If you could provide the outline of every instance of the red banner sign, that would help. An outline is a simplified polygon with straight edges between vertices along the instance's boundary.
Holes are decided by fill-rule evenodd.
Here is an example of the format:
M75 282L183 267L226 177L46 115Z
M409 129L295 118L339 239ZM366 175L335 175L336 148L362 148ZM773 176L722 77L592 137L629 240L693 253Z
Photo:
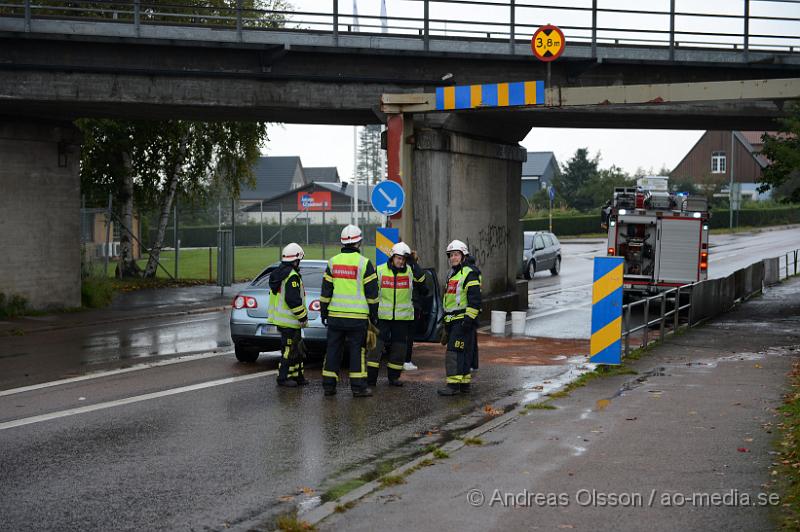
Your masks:
M300 211L330 211L332 207L331 204L331 192L325 191L318 191L313 193L307 192L297 192L297 209Z

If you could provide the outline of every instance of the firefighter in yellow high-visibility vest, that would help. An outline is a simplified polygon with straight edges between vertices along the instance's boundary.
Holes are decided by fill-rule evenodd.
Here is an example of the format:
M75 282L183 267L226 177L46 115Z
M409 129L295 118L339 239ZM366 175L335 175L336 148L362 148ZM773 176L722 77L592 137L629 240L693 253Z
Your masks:
M373 264L359 252L362 240L361 230L356 225L348 225L342 230L341 237L342 248L341 253L331 258L323 278L320 301L322 321L327 325L327 349L322 371L324 395L335 395L338 381L338 372L343 351L349 358L350 387L354 397L368 397L373 394L367 386L367 374L365 348L368 323L376 325L378 320L378 289L377 276Z
M402 386L400 379L407 351L408 343L413 340L414 310L412 296L414 288L424 284L426 274L417 263L416 255L405 242L399 242L392 247L388 261L377 268L379 291L378 329L379 333L376 347L370 351L367 364L368 368L368 385L376 386L381 359L384 354L388 355L387 370L389 385Z
M305 293L302 278L299 272L299 265L304 256L304 251L297 243L290 243L282 250L281 265L271 272L269 280L270 291L268 309L268 323L276 325L281 335L281 358L276 382L280 386L293 387L308 384L304 376L301 329L308 325L308 313L305 301Z
M447 386L437 391L440 395L449 396L471 392L471 369L476 340L475 331L481 304L481 282L479 274L464 262L469 252L467 246L463 241L454 240L447 246L446 251L451 266L443 299L444 318L447 350L445 358L446 380Z

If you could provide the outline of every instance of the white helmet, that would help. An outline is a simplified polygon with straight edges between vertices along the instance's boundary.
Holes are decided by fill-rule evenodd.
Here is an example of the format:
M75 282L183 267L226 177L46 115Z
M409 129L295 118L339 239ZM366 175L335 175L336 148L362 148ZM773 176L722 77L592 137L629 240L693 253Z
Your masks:
M362 238L362 233L359 227L351 224L344 227L341 233L341 243L345 245L361 242Z
M296 243L291 243L283 248L281 258L282 262L292 262L296 260L302 260L304 257L304 252L301 246Z
M459 251L465 256L469 254L468 248L466 244L459 240L454 240L446 247L446 254L455 251Z
M391 249L390 256L398 255L404 257L411 254L411 250L409 246L403 242L396 243Z

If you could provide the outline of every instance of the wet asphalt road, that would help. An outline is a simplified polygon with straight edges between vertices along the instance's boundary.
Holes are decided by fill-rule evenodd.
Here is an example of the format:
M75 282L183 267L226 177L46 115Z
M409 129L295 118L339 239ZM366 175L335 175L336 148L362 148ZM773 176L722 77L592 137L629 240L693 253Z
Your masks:
M0 433L0 518L7 529L63 530L224 529L228 524L255 521L290 508L302 487L311 487L316 495L331 486L342 473L406 444L418 433L434 430L448 419L506 396L508 392L563 375L567 366L484 366L479 372L475 395L446 402L434 395L440 380L407 376L411 382L401 390L379 387L373 399L354 400L344 387L335 398L323 399L316 369L310 371L314 385L302 390L276 390L272 376L276 358L264 354L255 366L238 365L232 355L201 356L184 362L147 368L14 393L8 389L84 374L95 369L110 369L167 358L170 354L218 349L225 352L229 342L226 311L164 319L144 319L95 328L74 328L1 339L0 349ZM556 278L541 272L533 281L531 332L537 335L572 338L587 337L592 256L603 251L604 241L565 242L562 274ZM760 258L800 246L797 229L746 235L712 237L711 276L725 275Z

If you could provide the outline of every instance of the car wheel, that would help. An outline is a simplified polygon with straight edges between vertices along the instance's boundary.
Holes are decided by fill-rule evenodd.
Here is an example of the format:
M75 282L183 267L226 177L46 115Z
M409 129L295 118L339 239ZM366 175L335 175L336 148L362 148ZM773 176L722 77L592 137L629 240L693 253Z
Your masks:
M245 348L239 345L235 345L235 353L236 357L239 362L248 363L253 363L258 359L260 352L256 349L249 348Z
M561 258L557 256L554 266L550 269L550 273L555 276L560 274L560 270Z
M536 264L534 260L531 260L528 265L528 268L526 278L530 280L531 279L535 276L536 270Z

